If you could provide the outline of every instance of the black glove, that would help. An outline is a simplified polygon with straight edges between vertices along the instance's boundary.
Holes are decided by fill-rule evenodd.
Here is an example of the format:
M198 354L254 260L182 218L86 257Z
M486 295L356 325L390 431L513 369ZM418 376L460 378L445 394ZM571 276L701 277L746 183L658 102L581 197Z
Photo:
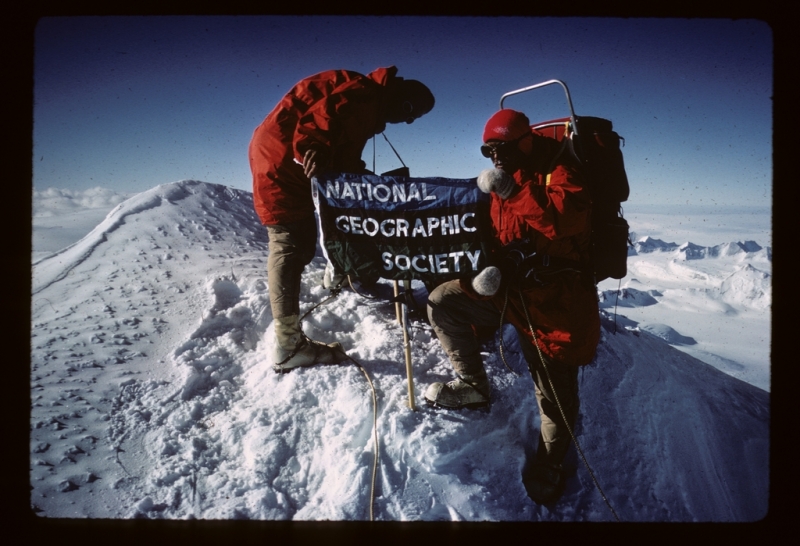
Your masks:
M313 147L306 151L303 158L303 166L305 175L310 179L315 176L323 173L327 169L329 161L329 154L327 148L321 147Z

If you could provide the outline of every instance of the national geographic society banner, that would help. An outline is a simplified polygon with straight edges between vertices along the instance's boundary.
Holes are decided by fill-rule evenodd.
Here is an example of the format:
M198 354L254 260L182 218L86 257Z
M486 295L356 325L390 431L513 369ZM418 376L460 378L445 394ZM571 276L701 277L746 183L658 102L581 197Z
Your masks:
M485 267L492 238L492 231L489 213L489 196L479 190L474 179L418 178L350 174L346 173L312 179L313 193L320 220L322 247L336 270L361 279L421 280L429 285L436 285L447 280L472 276Z

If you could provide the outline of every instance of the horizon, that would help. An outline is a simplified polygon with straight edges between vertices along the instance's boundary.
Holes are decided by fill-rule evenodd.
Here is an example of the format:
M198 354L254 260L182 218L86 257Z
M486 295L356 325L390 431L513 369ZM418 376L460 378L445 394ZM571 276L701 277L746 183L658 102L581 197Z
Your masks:
M680 205L676 204L640 204L630 208L626 201L623 205L624 215L631 225L632 238L650 236L671 243L681 244L687 242L709 247L732 242L744 242L752 239L762 246L772 247L773 239L771 206L758 204L729 206L701 204ZM32 194L32 256L36 259L62 248L86 235L116 206L141 192L125 195L106 188L97 187L84 190L66 190L51 188L44 190L34 190ZM249 189L236 189L250 193Z

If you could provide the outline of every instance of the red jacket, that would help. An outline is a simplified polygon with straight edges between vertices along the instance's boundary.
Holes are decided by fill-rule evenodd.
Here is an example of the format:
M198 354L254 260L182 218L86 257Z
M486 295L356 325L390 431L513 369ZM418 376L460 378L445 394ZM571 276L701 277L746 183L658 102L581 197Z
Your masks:
M344 172L363 172L365 165L361 158L364 146L371 137L385 129L381 108L386 83L396 77L397 69L392 67L378 69L366 76L347 70L326 71L302 80L293 87L255 130L249 148L249 158L253 179L253 192L255 208L263 224L268 225L289 223L309 217L314 210L309 179L304 174L303 168L293 160L301 161L306 151L314 145L327 147L330 155L330 170Z
M495 193L491 194L491 218L500 244L527 237L531 239L537 253L585 262L589 256L591 227L590 220L591 204L588 193L580 184L578 174L571 166L557 165L548 176L531 168L518 170L514 176L520 191L510 198L502 201ZM553 360L574 365L585 365L593 360L600 334L600 324L596 289L582 282L580 273L560 273L549 284L523 290L525 308L536 333L540 349ZM531 339L528 322L517 287L512 285L508 291L508 305L505 312L505 320L524 330ZM505 282L492 300L501 311L505 303L506 286Z

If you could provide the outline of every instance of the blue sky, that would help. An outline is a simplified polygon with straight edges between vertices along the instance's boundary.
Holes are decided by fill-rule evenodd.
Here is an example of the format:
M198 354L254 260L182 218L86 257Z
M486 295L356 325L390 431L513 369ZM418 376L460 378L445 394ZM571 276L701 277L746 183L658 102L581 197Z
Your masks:
M772 198L772 113L773 47L771 27L759 20L607 18L286 16L243 17L132 16L126 17L53 17L40 19L35 32L33 184L38 191L51 187L78 190L100 186L126 193L140 192L162 183L191 178L246 189L252 187L246 149L254 129L297 80L325 69L342 68L367 73L381 66L396 65L401 76L426 82L438 99L434 111L411 125L389 125L385 133L415 176L473 177L490 163L478 153L484 122L498 107L502 93L554 78L567 82L577 114L610 118L626 143L623 150L632 190L627 209L637 204L770 205ZM505 106L525 111L534 122L569 114L561 87L553 86L507 99ZM380 172L401 166L383 138L375 138L376 169ZM373 144L366 145L364 160L372 167Z

